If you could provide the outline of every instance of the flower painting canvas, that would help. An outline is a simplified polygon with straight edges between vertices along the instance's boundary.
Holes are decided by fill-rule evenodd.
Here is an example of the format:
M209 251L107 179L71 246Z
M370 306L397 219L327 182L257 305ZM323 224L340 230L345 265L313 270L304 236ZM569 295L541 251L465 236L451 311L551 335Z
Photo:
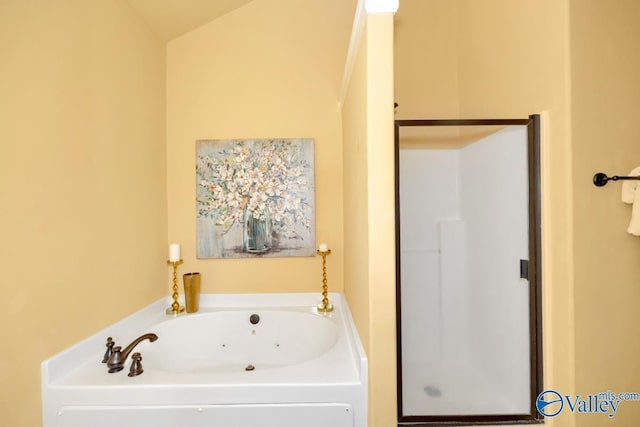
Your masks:
M197 240L197 258L233 258L256 257L309 256L315 255L314 152L313 139L249 139L245 140L201 140L196 142Z

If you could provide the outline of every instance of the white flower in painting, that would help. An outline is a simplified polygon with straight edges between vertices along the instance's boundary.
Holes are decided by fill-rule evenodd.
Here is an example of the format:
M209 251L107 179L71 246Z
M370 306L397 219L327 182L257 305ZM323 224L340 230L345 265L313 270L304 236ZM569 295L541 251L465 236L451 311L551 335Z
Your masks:
M226 201L227 205L231 208L237 208L239 207L242 200L242 198L238 192L228 192L226 196Z
M293 211L291 212L298 210L300 207L300 199L291 195L292 194L286 194L284 198L284 209L287 211Z
M277 200L272 210L273 219L278 222L282 221L284 216L284 204L282 200Z

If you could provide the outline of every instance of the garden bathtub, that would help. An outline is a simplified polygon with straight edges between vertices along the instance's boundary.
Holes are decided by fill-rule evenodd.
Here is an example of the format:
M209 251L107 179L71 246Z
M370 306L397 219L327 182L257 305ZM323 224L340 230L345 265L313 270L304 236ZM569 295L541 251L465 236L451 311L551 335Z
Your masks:
M202 427L221 426L309 426L366 427L367 361L344 298L341 294L330 294L335 310L327 314L318 314L315 309L319 294L246 294L242 295L201 295L200 312L173 317L163 314L169 299L159 301L47 360L41 365L44 427L104 427L116 425L137 425ZM144 333L154 333L159 337L155 342L143 341L133 351L141 353L144 371L140 376L128 377L130 358L121 372L109 374L102 361L107 337L112 336L117 345L124 346Z

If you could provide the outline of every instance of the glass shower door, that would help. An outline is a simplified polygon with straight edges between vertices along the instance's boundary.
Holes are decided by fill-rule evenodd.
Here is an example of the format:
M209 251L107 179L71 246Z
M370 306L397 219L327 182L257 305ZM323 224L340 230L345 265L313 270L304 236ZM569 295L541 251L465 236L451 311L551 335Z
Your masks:
M424 125L424 121L400 121L397 127L398 263L398 357L398 402L400 422L433 421L477 422L495 420L538 420L532 402L541 382L537 355L539 351L537 281L537 239L535 168L534 119L519 122L477 121L462 125L457 121L437 121L438 125Z

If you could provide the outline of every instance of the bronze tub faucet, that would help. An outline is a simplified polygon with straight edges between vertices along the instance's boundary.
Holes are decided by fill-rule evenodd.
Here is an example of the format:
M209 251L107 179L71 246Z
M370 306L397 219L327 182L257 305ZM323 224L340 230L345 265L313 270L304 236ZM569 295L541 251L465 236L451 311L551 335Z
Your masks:
M125 363L131 351L141 342L147 339L151 342L155 342L158 338L156 334L152 333L147 333L137 338L132 342L128 346L121 350L120 346L113 347L113 352L109 358L107 362L108 372L113 373L117 372L123 369Z

